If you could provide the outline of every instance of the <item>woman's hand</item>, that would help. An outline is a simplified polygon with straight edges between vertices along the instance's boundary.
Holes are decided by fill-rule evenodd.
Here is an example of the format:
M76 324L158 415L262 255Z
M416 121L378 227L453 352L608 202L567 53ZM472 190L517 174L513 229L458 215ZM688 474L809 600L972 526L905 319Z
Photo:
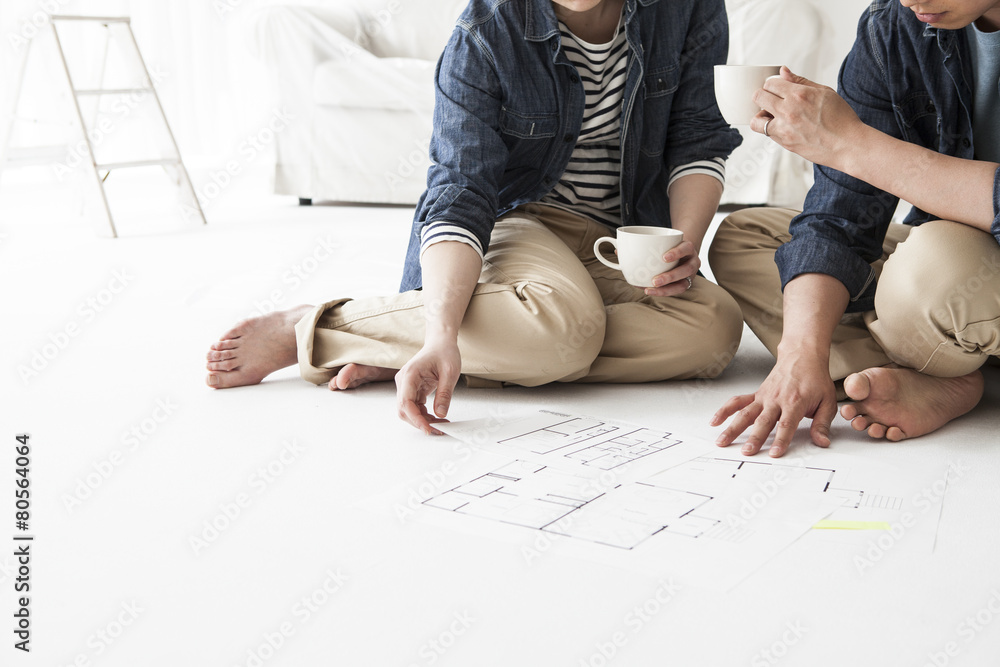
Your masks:
M812 162L840 170L850 152L862 148L864 144L860 137L866 127L851 107L834 90L793 74L787 67L782 67L780 77L771 77L754 95L753 100L762 110L750 123L753 131L766 134L782 147Z
M427 343L396 375L398 414L400 418L429 435L443 435L432 424L445 422L454 390L460 376L461 358L457 342L450 343ZM426 402L432 393L434 394L433 415L428 412Z
M653 280L655 287L645 289L645 293L650 296L676 296L685 292L693 286L691 282L701 266L701 262L695 245L689 241L684 241L666 253L663 258L665 262L679 261L677 265L669 271L655 276Z

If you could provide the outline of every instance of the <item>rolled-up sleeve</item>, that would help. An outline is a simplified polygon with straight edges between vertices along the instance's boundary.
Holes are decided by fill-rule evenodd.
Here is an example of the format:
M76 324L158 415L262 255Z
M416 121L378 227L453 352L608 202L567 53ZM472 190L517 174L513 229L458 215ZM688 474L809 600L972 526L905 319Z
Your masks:
M841 172L817 165L814 170L815 182L806 199L803 212L790 223L791 240L780 248L775 256L783 288L788 282L805 273L822 273L836 278L844 284L850 294L849 313L873 309L876 281L872 263L881 257L883 240L898 202L897 197ZM876 53L867 28L872 14L867 11L860 21L857 41L840 69L839 92L866 124L896 138L903 138L889 96L885 70L878 64L884 61L884 54Z
M718 158L725 160L742 141L741 135L724 120L716 102L714 87L714 66L726 63L729 44L728 20L724 0L698 0L694 5L693 13L686 37L680 62L679 84L670 109L669 128L664 157L669 172L692 163Z

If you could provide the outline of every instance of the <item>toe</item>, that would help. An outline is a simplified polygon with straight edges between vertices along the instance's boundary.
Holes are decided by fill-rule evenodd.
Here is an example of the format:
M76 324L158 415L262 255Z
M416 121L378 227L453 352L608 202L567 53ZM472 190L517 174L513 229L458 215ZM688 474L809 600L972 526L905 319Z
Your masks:
M904 440L907 437L903 431L897 427L893 426L888 428L886 434L886 438L891 441L896 442Z
M870 424L868 420L862 415L859 415L851 420L851 425L854 430L859 431L864 431L868 428Z
M850 403L841 407L840 413L842 417L849 421L854 419L855 417L859 416L860 412L856 405L852 403Z
M885 437L887 428L883 425L878 423L873 423L867 430L868 435L873 438L877 439L881 439Z
M214 343L210 346L212 350L230 350L235 349L238 345L238 340L225 338Z
M210 371L220 371L227 372L237 370L240 366L239 360L235 359L231 359L223 361L207 363L207 369Z
M219 375L213 374L209 374L206 378L206 384L211 387L219 387L221 383Z
M850 374L844 381L844 390L851 399L858 401L866 399L870 394L871 389L870 380L865 372Z
M232 359L236 358L236 354L230 350L223 351L210 351L207 355L207 361L223 361Z

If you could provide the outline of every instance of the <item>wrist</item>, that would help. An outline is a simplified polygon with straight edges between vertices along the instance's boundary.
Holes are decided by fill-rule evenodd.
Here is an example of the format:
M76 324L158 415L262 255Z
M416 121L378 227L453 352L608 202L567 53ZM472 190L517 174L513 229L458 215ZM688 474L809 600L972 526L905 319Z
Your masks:
M851 129L843 133L838 146L834 153L834 162L831 167L861 180L866 180L865 175L866 167L871 164L871 155L875 151L873 147L878 141L880 133L858 119Z
M782 359L789 358L810 359L828 366L831 350L831 341L818 340L814 337L792 336L784 335L777 348L777 358Z

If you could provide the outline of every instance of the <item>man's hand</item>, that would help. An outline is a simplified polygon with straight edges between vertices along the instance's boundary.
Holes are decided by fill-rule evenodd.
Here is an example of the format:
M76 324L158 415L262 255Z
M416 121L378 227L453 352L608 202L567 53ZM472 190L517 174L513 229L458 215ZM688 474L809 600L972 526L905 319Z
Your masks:
M702 264L695 246L691 241L683 241L677 246L668 251L663 258L665 262L679 261L677 265L667 272L655 276L653 280L655 287L645 289L645 293L650 296L675 296L683 293L690 289L688 278L693 279Z
M454 390L460 376L461 360L458 344L434 343L426 345L396 374L398 414L400 418L429 435L444 435L440 431L431 424L445 422ZM433 416L427 410L426 403L432 392L434 396Z
M812 162L842 170L848 153L863 146L861 135L866 128L855 112L835 90L794 74L786 67L782 67L780 77L771 77L752 99L762 110L751 122L751 130L762 134L767 122L767 135L782 147L799 155Z
M824 448L830 445L830 427L837 410L835 387L829 375L828 357L809 353L792 353L781 357L756 393L733 397L712 417L711 426L718 426L735 414L734 419L716 441L719 446L728 446L750 427L750 433L742 448L742 454L754 455L760 451L772 431L776 430L775 438L769 450L769 456L780 457L786 453L800 421L804 418L812 418L810 433L813 444Z

